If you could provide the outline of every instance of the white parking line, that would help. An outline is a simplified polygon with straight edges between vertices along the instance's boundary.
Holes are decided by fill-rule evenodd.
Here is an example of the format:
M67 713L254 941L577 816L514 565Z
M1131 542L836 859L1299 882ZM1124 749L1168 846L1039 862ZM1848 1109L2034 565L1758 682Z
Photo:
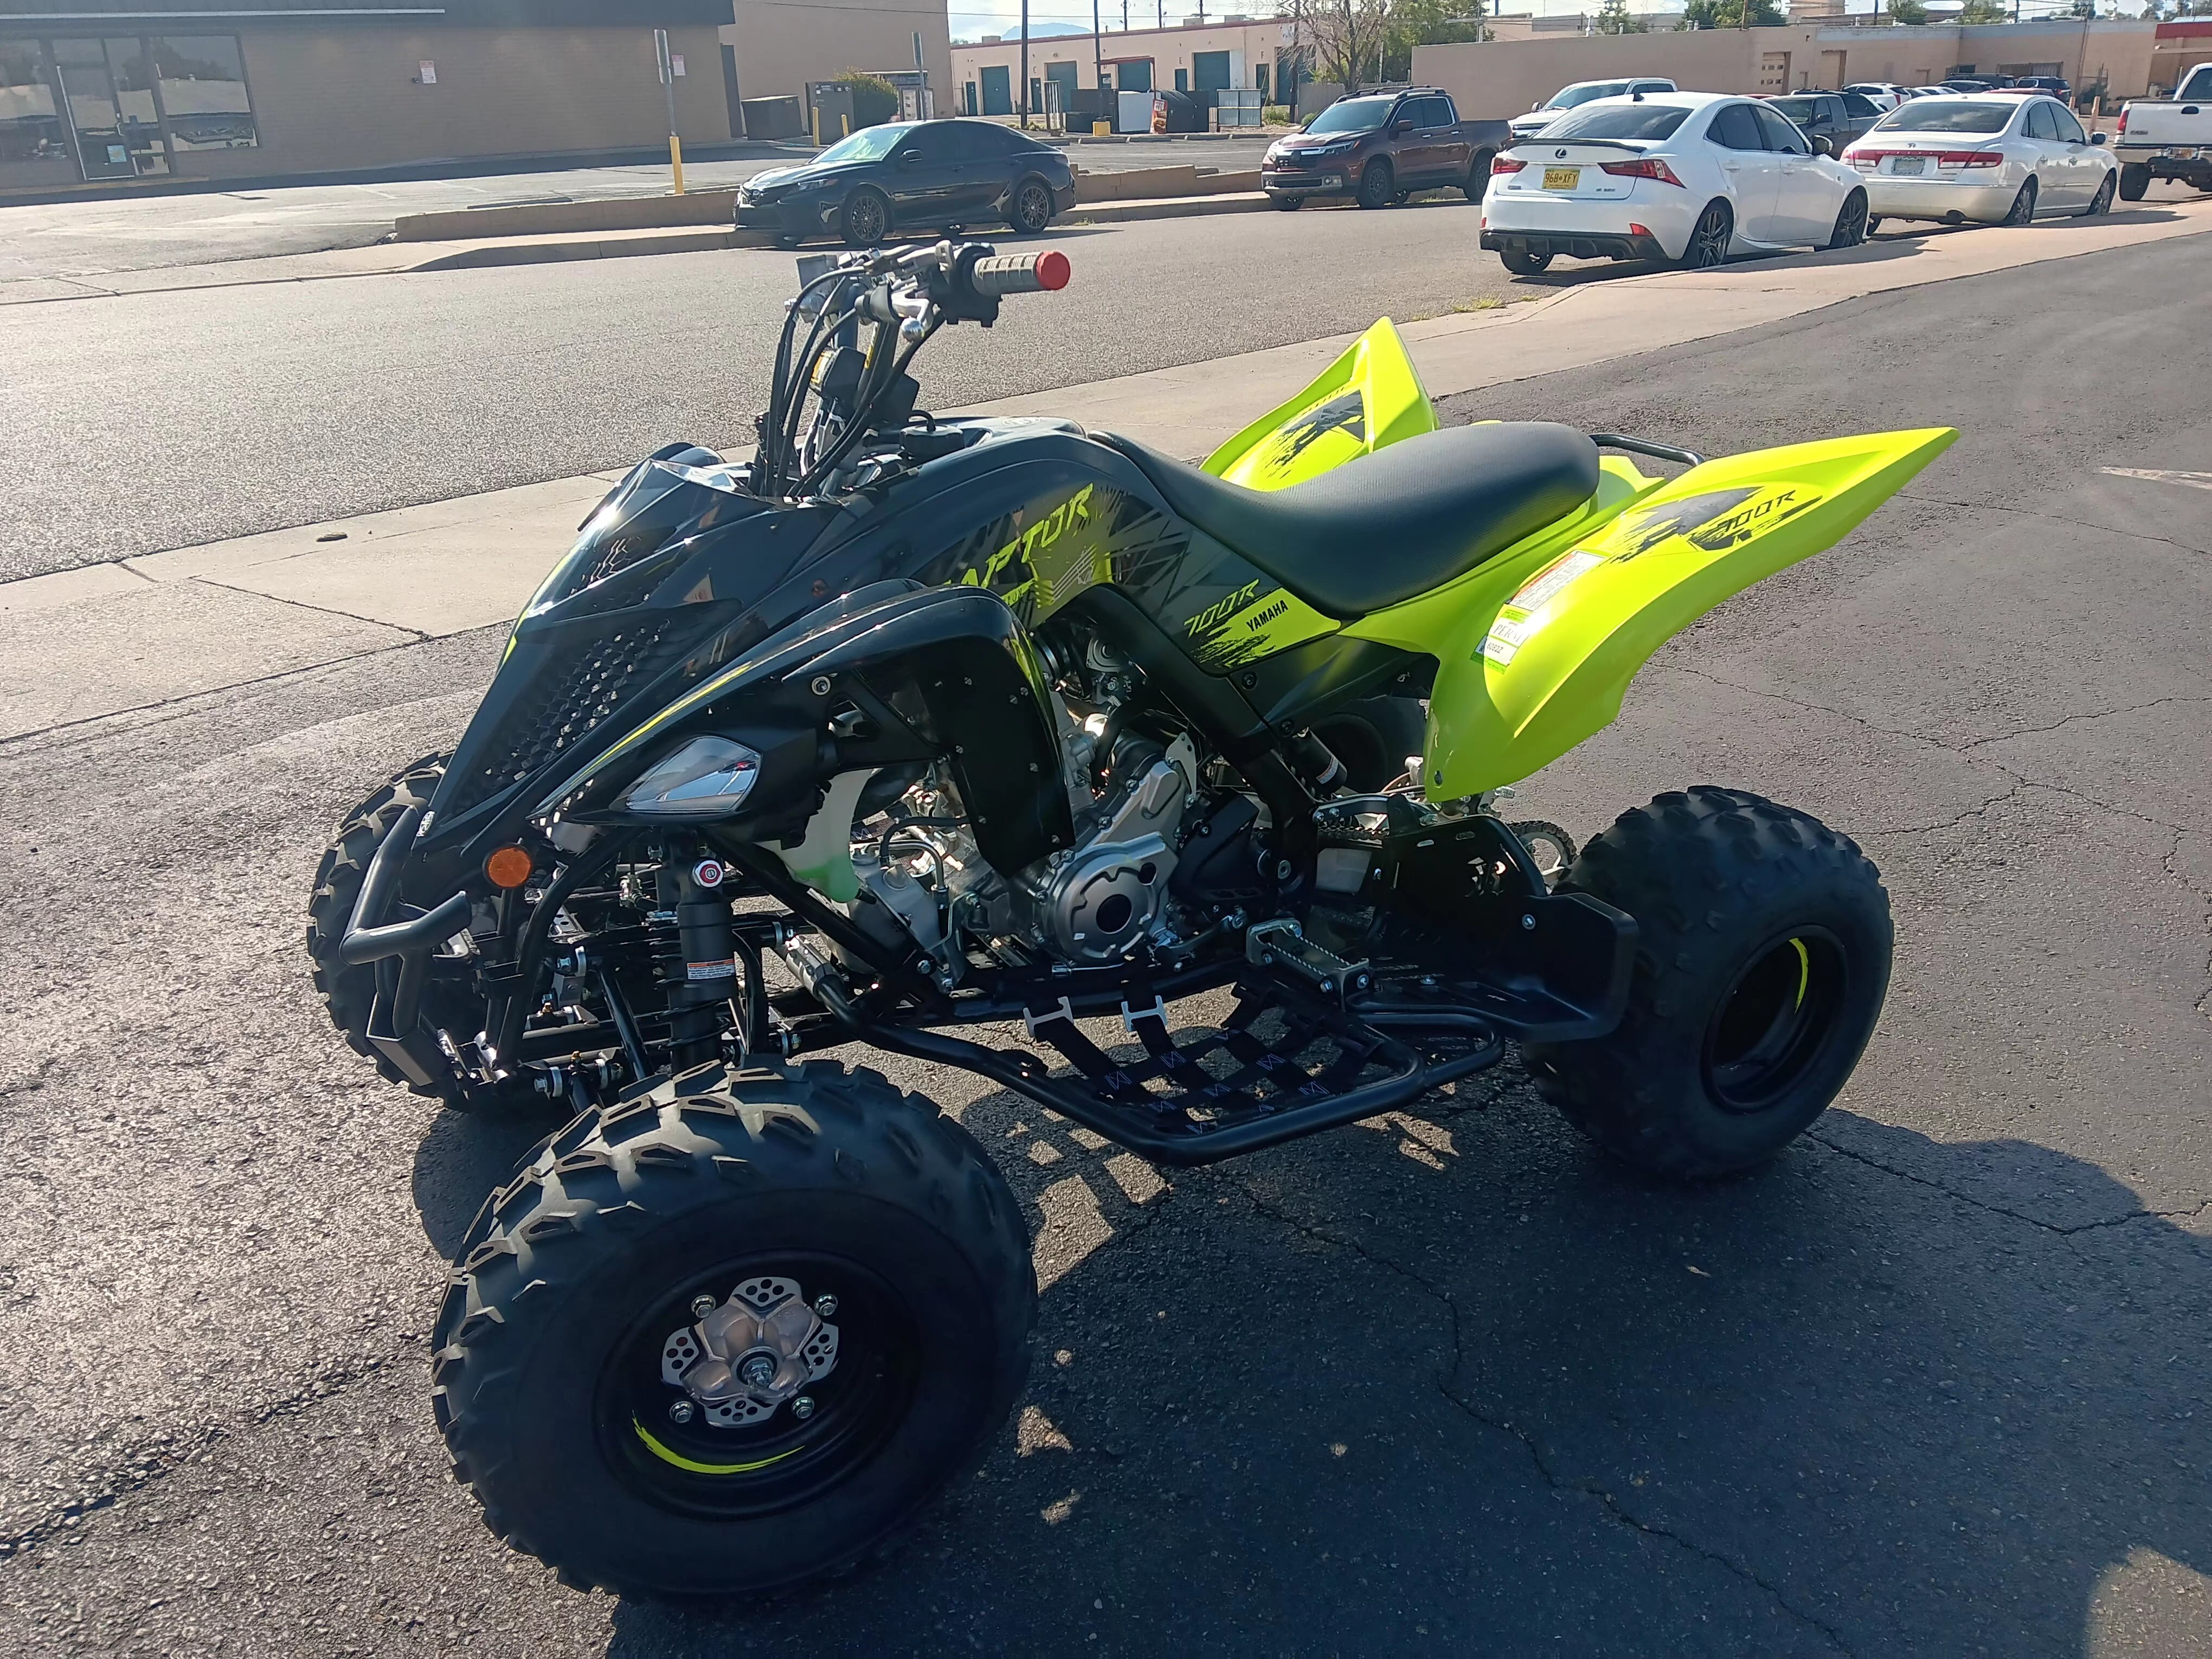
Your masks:
M2108 475L2179 484L2197 489L2212 489L2212 472L2107 467L2100 469Z

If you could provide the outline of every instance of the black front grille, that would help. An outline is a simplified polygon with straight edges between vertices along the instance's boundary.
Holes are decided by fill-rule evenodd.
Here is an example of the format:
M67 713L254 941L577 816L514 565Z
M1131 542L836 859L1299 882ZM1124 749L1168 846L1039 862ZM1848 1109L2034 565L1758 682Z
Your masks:
M594 736L622 707L682 654L684 639L668 641L672 619L631 623L586 647L564 672L548 678L541 691L521 699L500 726L486 751L485 763L459 780L449 812L459 813L527 777Z

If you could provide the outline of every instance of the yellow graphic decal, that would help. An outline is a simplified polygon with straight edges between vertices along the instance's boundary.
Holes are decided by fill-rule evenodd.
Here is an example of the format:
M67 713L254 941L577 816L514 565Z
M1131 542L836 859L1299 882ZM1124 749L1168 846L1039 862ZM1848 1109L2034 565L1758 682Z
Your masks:
M1252 600L1260 584L1256 579L1234 590L1224 598L1194 615L1186 625L1188 635L1194 638L1207 631Z
M1036 580L1035 556L1058 543L1067 532L1091 524L1091 501L1095 485L1086 484L991 556L984 564L969 569L960 579L961 585L994 586L1004 572L1017 563L1029 567L1031 577L1003 591L1000 596L1012 605ZM1089 580L1103 579L1092 574Z
M633 1427L639 1437L654 1455L670 1464L693 1473L719 1475L738 1474L757 1471L795 1455L805 1448L795 1447L770 1457L753 1462L726 1464L709 1464L688 1458L666 1447L634 1418Z

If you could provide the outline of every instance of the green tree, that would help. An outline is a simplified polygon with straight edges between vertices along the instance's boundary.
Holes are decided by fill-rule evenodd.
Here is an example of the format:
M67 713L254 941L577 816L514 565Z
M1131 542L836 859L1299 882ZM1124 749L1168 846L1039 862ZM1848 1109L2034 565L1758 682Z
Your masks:
M1630 14L1626 0L1601 0L1593 27L1597 33L1624 34L1646 33L1649 27L1646 19Z
M874 75L849 68L840 82L852 92L854 128L869 126L896 119L900 111L899 92L891 83Z
M1962 24L1972 25L2003 23L2011 21L2009 9L2003 0L1965 0L1957 20Z
M1786 21L1785 15L1774 0L1689 0L1684 13L1684 27L1693 28L1723 28L1779 26Z
M1916 26L1927 24L1929 18L1927 9L1921 0L1887 0L1887 13L1893 23L1902 26Z
M1382 80L1401 81L1410 78L1413 50L1415 46L1482 41L1492 37L1481 20L1486 10L1482 0L1393 0L1383 24L1380 50Z

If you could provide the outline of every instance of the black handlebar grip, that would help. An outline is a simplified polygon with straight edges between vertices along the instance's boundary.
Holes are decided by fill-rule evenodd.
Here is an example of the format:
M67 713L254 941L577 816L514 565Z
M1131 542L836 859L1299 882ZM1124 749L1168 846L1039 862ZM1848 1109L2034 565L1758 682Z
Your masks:
M1035 254L987 257L975 260L969 279L975 290L981 295L995 296L1060 289L1066 286L1073 270L1066 253L1055 250Z

